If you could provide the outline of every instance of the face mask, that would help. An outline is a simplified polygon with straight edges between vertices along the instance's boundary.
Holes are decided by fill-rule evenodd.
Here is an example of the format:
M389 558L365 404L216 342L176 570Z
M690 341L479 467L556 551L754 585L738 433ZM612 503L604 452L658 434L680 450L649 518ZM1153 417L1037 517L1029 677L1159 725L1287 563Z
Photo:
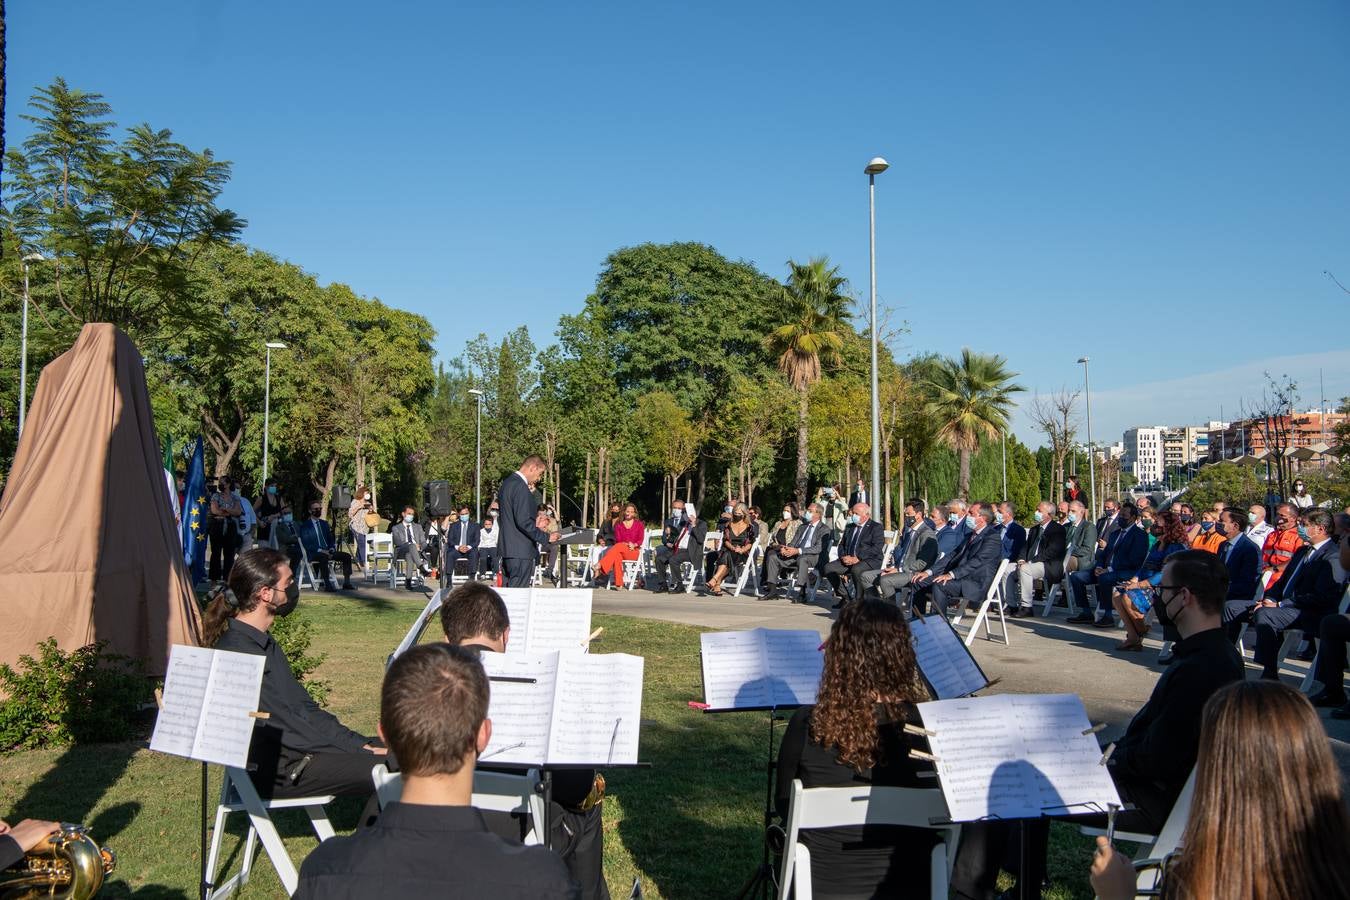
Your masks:
M1175 625L1175 621L1169 613L1167 608L1170 602L1181 591L1175 590L1167 596L1167 603L1161 598L1152 605L1155 612L1155 616L1160 624L1164 627L1171 627Z
M415 516L408 514L402 516L402 521L406 524L412 522Z
M855 525L859 524L860 520L859 515L855 514L851 514L848 519L849 523Z
M1039 509L1033 513L1033 518L1036 523L1041 523L1044 518L1043 514Z
M785 521L789 521L793 518L791 510L784 510L782 513L782 519Z
M493 518L497 518L499 514L498 510L489 510L489 515Z
M1073 525L1077 524L1078 519L1075 513L1069 512L1066 517L1067 524Z
M808 512L807 513L803 513L801 517L804 522L811 522L813 519L812 513Z
M1258 523L1258 518L1256 514L1249 512L1247 518L1249 525L1254 525Z
M1072 482L1066 481L1063 486L1067 489L1072 489L1073 485L1072 486Z
M973 530L976 526L976 517L972 515L967 515L965 519L965 523L967 527Z
M684 510L681 508L675 508L672 513L672 517L674 520L678 520L682 518L684 514Z
M995 524L1003 524L1005 520L1003 512L996 512L995 517Z
M300 588L297 581L293 580L284 593L285 599L285 603L278 607L274 608L274 615L278 617L285 617L295 610L300 596Z
M727 513L732 513L734 508L730 505L728 505L724 507L724 512Z
M463 514L459 516L459 520L462 524L468 522L469 518L468 514Z
M1308 539L1308 534L1304 527L1301 525L1297 527L1297 532L1300 538L1301 539L1307 541Z
M960 516L955 513L950 513L948 516L948 522L953 525L957 524L960 520Z
M1201 526L1200 525L1202 531L1205 532L1212 530L1214 523L1207 521L1202 521Z
M277 495L277 487L273 485L274 486L268 486L266 489L267 494L273 496Z
M315 519L321 519L321 511L317 510L311 510L310 513L311 517Z
M281 519L285 522L293 522L293 516L290 512L282 515Z
M1300 494L1304 492L1305 486L1301 484L1297 484L1295 487L1296 492L1300 493Z
M744 518L744 514L737 512L733 512L731 517L735 520L740 520Z
M911 516L904 516L904 522L906 529L914 526L917 517Z
M1184 514L1179 517L1183 523L1187 525L1193 524L1194 519L1193 515L1189 514Z

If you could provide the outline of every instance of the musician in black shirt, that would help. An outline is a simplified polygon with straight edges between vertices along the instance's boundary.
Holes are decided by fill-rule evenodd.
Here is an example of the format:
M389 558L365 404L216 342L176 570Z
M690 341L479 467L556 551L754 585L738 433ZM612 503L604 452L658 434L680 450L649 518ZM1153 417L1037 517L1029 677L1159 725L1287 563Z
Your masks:
M561 859L544 847L527 847L492 834L471 802L475 763L492 736L488 718L489 682L475 654L463 648L438 643L413 647L390 665L381 693L380 733L403 762L402 799L389 804L375 825L322 843L302 864L296 900L328 900L425 897L504 900L575 900L580 896Z
M918 772L932 767L909 758L910 749L928 750L926 739L904 733L904 724L920 722L914 703L929 700L915 659L910 631L898 607L872 600L846 605L830 632L816 705L800 707L790 720L781 745L777 769L775 801L778 814L787 820L793 779L801 779L805 788L859 785L935 787L933 779L920 780ZM928 895L931 850L936 837L933 831L897 826L852 826L802 831L799 839L810 851L813 895L835 899Z

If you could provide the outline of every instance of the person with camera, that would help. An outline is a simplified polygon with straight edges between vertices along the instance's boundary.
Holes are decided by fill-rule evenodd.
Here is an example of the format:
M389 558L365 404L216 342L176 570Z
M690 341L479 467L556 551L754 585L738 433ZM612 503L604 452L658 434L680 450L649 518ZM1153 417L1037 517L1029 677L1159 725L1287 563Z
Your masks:
M210 555L208 577L212 583L219 583L227 576L233 565L240 542L240 532L239 523L243 516L242 506L234 490L234 482L227 476L222 476L217 480L215 492L210 493L208 525L208 534L210 541Z
M365 573L367 557L366 537L370 532L371 526L378 523L378 516L374 506L372 493L365 484L357 485L353 499L347 510L347 516L355 548L357 566Z

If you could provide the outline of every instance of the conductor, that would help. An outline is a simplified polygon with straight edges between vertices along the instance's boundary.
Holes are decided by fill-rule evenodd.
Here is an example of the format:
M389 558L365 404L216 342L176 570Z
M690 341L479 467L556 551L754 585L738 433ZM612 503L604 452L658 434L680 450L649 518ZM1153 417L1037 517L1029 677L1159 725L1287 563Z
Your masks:
M539 545L558 541L561 535L557 532L550 535L534 525L539 503L533 491L545 468L544 460L537 455L531 455L524 460L517 471L503 481L498 496L500 534L498 540L502 566L508 587L527 587L531 584L535 566L539 558Z

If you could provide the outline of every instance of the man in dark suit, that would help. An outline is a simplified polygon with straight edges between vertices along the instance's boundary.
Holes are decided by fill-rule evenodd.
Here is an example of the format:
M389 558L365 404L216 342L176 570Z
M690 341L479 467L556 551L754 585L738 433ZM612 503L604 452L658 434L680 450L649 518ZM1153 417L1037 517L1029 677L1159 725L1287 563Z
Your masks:
M939 553L935 530L922 518L923 502L918 499L910 499L904 509L904 532L893 552L893 564L885 569L865 572L860 581L865 592L875 590L883 601L897 602L903 606L910 594L909 586L914 574L931 568Z
M830 581L836 597L835 609L842 608L845 598L841 584L841 576L847 574L853 583L855 592L861 598L861 576L866 571L880 568L885 540L883 527L870 518L870 505L859 503L851 508L850 522L845 528L840 540L838 558L825 566L825 576Z
M1105 514L1097 520L1095 524L1098 539L1097 550L1105 549L1107 543L1111 537L1121 526L1119 515L1120 504L1113 498L1109 498L1104 501ZM1136 519L1138 510L1134 509Z
M1054 505L1042 500L1033 516L1036 523L1028 534L1023 557L1016 560L1019 589L1019 605L1004 611L1014 617L1033 617L1034 581L1038 579L1042 580L1044 590L1048 591L1052 585L1064 577L1063 566L1067 548L1067 529L1054 519Z
M469 506L460 506L457 519L446 528L444 558L444 564L447 575L453 575L457 561L461 559L467 560L470 577L477 571L479 551L478 547L482 527L471 519Z
M806 520L799 525L791 541L786 545L771 545L767 551L765 584L769 586L768 592L763 599L771 599L783 596L785 590L778 584L784 570L792 570L795 578L795 594L788 596L794 603L804 598L808 574L818 561L829 528L822 518L823 509L819 503L811 503L807 509Z
M680 565L689 561L696 571L702 564L704 544L708 527L698 516L694 508L677 499L674 504L674 514L663 526L662 545L654 550L654 562L656 574L654 593L666 591L677 593L680 589L679 581ZM667 575L670 568L674 569L676 578L673 584Z
M1136 509L1132 503L1127 502L1120 505L1117 515L1119 526L1111 535L1106 547L1098 551L1095 567L1090 572L1077 571L1070 576L1069 581L1079 613L1065 621L1076 624L1093 624L1105 628L1113 622L1112 608L1109 603L1110 589L1134 576L1144 561L1148 550L1148 537L1142 529L1135 527ZM1091 611L1091 600L1095 592L1100 616L1094 621ZM1106 589L1106 604L1102 600L1102 588Z
M299 537L309 561L317 566L323 576L325 589L331 591L336 589L332 579L329 563L334 561L341 567L344 578L342 588L349 591L353 586L351 582L352 558L349 553L336 549L333 533L329 523L322 518L323 510L322 504L316 501L309 506L310 519L297 527Z
M546 469L543 460L537 455L531 455L524 460L519 469L504 480L498 492L499 522L499 553L509 587L529 587L532 581L534 570L539 558L539 545L559 541L561 533L548 534L537 526L538 501L533 489Z
M407 505L402 511L402 519L391 527L391 538L396 563L407 559L424 577L432 571L422 556L422 549L426 543L426 538L422 528L415 520L415 508ZM405 572L405 587L412 591L413 585L410 572Z
M1014 503L1005 500L999 505L996 516L996 522L1003 530L1002 546L1003 558L1010 561L1015 562L1023 557L1027 539L1027 529L1016 520L1017 511Z
M860 476L856 481L854 489L849 498L849 508L851 509L860 503L867 504L869 500L864 481Z
M1252 616L1257 636L1254 660L1263 666L1262 678L1278 680L1278 662L1276 658L1280 635L1287 628L1298 628L1308 635L1318 634L1323 617L1336 613L1341 591L1331 562L1340 549L1329 539L1331 514L1322 509L1312 509L1302 516L1310 546L1301 547L1290 560L1285 574L1267 597L1262 599Z
M996 510L991 503L978 503L970 506L976 520L975 528L964 548L958 551L951 564L942 573L932 577L932 603L940 612L957 606L962 602L980 602L988 590L1002 560L1002 532L995 524Z
M1222 512L1217 526L1227 539L1219 547L1217 553L1229 573L1229 588L1223 609L1223 622L1230 640L1236 641L1243 623L1249 622L1257 604L1261 550L1245 536L1246 513L1237 507L1226 507Z
M934 533L939 553L949 555L953 553L963 544L966 534L962 529L963 522L945 505L934 506Z
M1097 525L1092 522L1085 504L1075 501L1069 504L1065 524L1067 532L1067 547L1073 558L1068 564L1070 572L1087 570L1091 568L1097 549Z

